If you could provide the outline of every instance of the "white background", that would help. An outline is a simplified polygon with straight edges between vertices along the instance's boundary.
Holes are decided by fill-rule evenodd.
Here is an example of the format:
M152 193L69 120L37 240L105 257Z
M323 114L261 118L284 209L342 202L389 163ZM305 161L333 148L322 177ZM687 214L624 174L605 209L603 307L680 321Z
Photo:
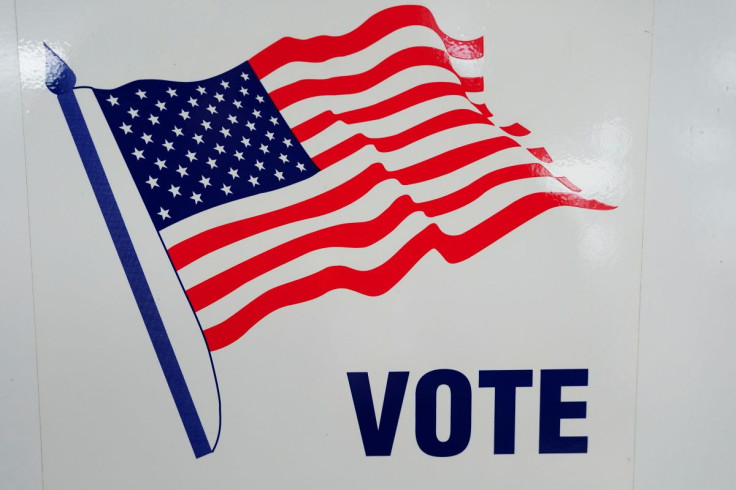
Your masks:
M731 353L736 343L729 307L736 277L733 267L736 251L736 196L731 188L736 142L736 93L736 7L726 1L692 4L688 2L659 2L655 9L648 169L647 174L637 416L636 489L735 488L733 437L736 431L736 399L731 386L736 375ZM40 488L40 464L32 302L30 286L30 260L27 222L20 105L12 2L2 3L2 110L3 178L0 182L3 231L1 245L3 253L2 312L3 338L0 355L2 404L0 410L0 481L4 488Z
M0 344L0 487L9 489L36 489L41 487L41 466L35 344L31 279L31 265L27 207L25 166L15 14L12 0L3 0L0 5L0 118L0 167L2 174L0 181L0 256L0 330L2 334Z
M655 9L648 166L646 191L637 419L636 489L736 489L736 445L736 395L734 391L736 332L733 305L736 288L736 192L732 180L736 175L736 3L728 0L699 2L657 0Z

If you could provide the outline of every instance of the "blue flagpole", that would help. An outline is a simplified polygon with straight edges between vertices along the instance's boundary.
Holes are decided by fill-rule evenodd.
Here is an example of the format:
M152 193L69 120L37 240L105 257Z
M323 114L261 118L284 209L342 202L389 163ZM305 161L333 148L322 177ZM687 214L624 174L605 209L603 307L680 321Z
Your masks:
M56 95L64 115L117 252L140 312L194 453L197 459L214 451L208 440L187 384L165 328L140 262L116 201L73 90L76 83L76 76L66 63L44 43L46 50L46 84L49 90Z

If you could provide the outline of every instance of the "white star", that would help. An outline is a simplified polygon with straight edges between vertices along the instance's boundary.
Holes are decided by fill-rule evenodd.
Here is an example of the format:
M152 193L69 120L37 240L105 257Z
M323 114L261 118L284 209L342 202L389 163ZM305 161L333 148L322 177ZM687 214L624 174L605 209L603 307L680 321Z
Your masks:
M220 84L223 88L224 89L228 89L229 87L229 82L223 80Z
M239 178L238 171L239 170L234 169L231 167L228 172L228 173L233 179L238 178Z
M188 101L187 102L192 106L190 107L194 107L198 105L197 99L190 97Z
M202 201L201 196L202 195L194 192L192 192L192 196L189 198L193 200L195 204L201 203Z
M238 100L234 100L233 103L233 104L236 108L241 109L242 107L242 102Z
M286 138L284 138L283 143L287 148L292 146L292 143L290 139Z
M217 93L213 96L217 99L218 102L223 102L224 100L224 96L221 94Z
M297 168L302 172L306 170L304 165L300 162L298 164L297 162L296 168Z
M131 127L132 126L124 123L119 127L119 128L123 130L125 135L132 132Z
M261 117L261 115L260 111L254 109L252 113L255 118L257 119Z
M224 148L222 145L218 144L216 144L214 148L218 153L219 154L221 154L225 152Z
M258 178L251 175L249 179L248 180L252 185L254 187L257 185L259 185Z
M230 130L223 127L219 132L226 138L230 136Z
M264 170L264 163L259 160L256 160L256 162L254 165L257 167L259 171Z
M145 98L146 98L146 92L140 89L134 94L138 95L141 100Z
M202 184L204 188L207 188L209 186L211 186L210 179L209 177L205 177L203 175L199 182L200 183Z
M244 81L248 81L249 79L249 74L245 73L246 72L241 72L240 77L241 75L241 79L242 77Z
M243 153L239 151L235 151L234 154L235 157L240 161L244 160Z
M174 97L177 96L176 90L171 88L168 88L166 92L167 92L170 97Z
M169 192L170 192L174 198L181 195L179 189L181 188L177 186L174 186L173 183L168 191Z
M269 147L264 144L261 144L259 149L265 154L267 154L269 152L268 148Z
M112 106L119 105L118 100L118 98L114 97L113 96L111 93L108 99L106 99L111 105Z
M183 131L179 128L175 126L172 130L178 138L178 136L183 136Z
M252 131L255 130L255 125L254 123L249 121L250 122L246 123L246 127L248 127L248 129Z
M166 160L161 160L160 158L156 158L158 159L153 163L158 166L159 170L161 170L164 168L166 168L165 161Z
M283 174L282 172L277 170L274 175L276 176L279 181L284 180Z
M170 219L169 212L169 210L162 207L160 207L160 210L157 214L164 220L168 218Z
M199 86L195 89L200 93L198 94L202 95L206 94L206 89L203 87Z
M223 187L221 189L225 194L226 196L230 194L232 194L231 187L224 184L223 183Z
M133 119L135 119L137 116L138 118L138 110L136 110L131 107L127 112L131 117Z
M216 162L216 160L210 157L210 159L209 157L206 163L210 166L211 170L212 169L217 167Z
M282 154L280 154L278 158L283 162L281 163L288 163L288 157L286 155Z
M199 144L203 143L203 139L201 135L195 134L192 139L193 139Z
M184 120L186 120L190 118L189 113L188 111L184 111L183 108L179 114L183 119Z
M272 117L268 120L274 125L278 125L278 119L276 117Z
M241 87L239 91L243 96L249 95L248 94L248 90L246 88L242 87Z
M200 124L204 127L205 130L211 130L211 123L208 121L204 121Z
M186 155L185 155L189 160L191 162L197 159L196 157L196 153L192 152L193 151L188 150Z
M237 117L232 115L228 115L227 119L233 124L236 124L237 122Z
M146 144L150 143L153 141L151 135L144 133L143 134L141 137L141 139L143 139Z
M259 103L263 103L264 101L264 97L260 95L257 95L256 98Z
M161 145L165 147L167 151L170 151L174 149L173 143L172 143L167 140L165 140L165 142Z
M151 176L149 176L149 178L146 182L150 187L152 190L154 187L158 187L157 181L158 179Z
M269 131L265 133L265 135L270 141L274 139L274 133L273 133Z
M241 143L246 147L250 147L250 139L244 137L241 139Z
M132 154L137 158L135 159L139 160L143 158L143 150L138 150L136 147L133 153L132 151Z
M157 101L156 106L160 111L162 111L166 109L166 105L165 102Z
M159 124L159 119L158 117L151 114L148 119L152 124L153 125Z
M208 111L212 114L218 113L215 107L210 104L206 109Z
M177 172L179 173L182 178L187 175L188 175L187 170L187 168L180 165L179 165L176 171Z

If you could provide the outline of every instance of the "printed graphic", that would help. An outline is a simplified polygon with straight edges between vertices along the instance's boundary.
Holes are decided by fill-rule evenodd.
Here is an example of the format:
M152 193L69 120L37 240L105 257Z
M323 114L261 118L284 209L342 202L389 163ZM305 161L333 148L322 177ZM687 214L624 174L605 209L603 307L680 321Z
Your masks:
M274 311L317 298L339 288L370 296L380 296L396 286L429 251L436 251L449 263L463 262L554 207L611 210L614 206L581 196L580 189L552 168L552 158L523 125L494 115L479 99L484 87L483 78L464 76L454 62L483 62L483 40L458 41L443 33L426 7L402 6L383 10L346 35L280 40L240 65L215 76L196 81L137 80L113 90L79 85L72 70L49 48L47 85L59 100L111 234L196 456L212 453L217 442L208 442L178 363L162 321L74 93L92 90L196 317L210 352L229 346ZM366 148L374 148L382 157L376 161Z

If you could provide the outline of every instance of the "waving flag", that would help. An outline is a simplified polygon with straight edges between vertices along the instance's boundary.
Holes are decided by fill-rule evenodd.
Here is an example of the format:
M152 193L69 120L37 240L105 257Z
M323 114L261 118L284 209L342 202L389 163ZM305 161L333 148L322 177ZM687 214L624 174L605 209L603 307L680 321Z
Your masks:
M488 108L479 101L484 88L482 78L462 76L462 63L479 62L483 55L482 39L460 42L443 33L426 7L404 5L379 12L356 29L342 36L321 36L303 40L284 38L223 74L192 82L139 80L114 89L91 88L212 352L231 344L272 312L343 288L374 297L391 289L427 254L435 250L450 264L466 260L523 224L553 207L566 206L604 210L612 207L578 196L579 189L546 167L552 160L544 148L524 143L530 132L520 124L496 125ZM89 174L97 157L72 94L75 82L72 72L52 54L50 88L58 95ZM91 173L90 178L135 292L140 267L126 264L131 248L120 234L112 193ZM155 347L162 330L155 318L146 320ZM198 450L182 408L186 400L177 403L198 457L212 449ZM153 301L145 293L136 293L139 304ZM173 394L178 382L166 374Z

